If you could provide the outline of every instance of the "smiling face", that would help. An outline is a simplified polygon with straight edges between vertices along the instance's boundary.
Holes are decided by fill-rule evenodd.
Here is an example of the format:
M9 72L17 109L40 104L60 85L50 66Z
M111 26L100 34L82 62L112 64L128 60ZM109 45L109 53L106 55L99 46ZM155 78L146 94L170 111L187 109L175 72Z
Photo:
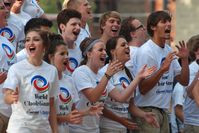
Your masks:
M67 47L64 45L60 45L56 47L56 50L52 58L52 62L55 63L52 65L55 65L56 69L57 67L58 72L62 72L65 71L66 66L68 63L68 54Z
M31 31L27 33L25 41L25 47L27 52L30 59L42 60L44 51L45 49L45 45L44 47L43 41L41 37L38 32L34 31Z
M82 17L82 21L86 22L88 20L92 18L92 15L91 6L88 1L89 0L78 0L79 2L79 6L77 6L77 11L79 11L81 13Z
M132 38L137 40L138 42L139 40L140 47L142 43L143 44L147 39L147 35L145 26L137 19L134 19L131 24L133 25L134 28L135 26L135 31L133 31L131 35L132 35Z
M77 38L80 32L80 27L81 29L80 25L81 27L81 22L79 18L71 18L66 25L62 24L61 23L60 28L62 31L62 35L64 39L68 41L72 41L74 42Z
M109 36L109 38L114 37L119 35L119 32L121 27L121 23L120 19L112 17L108 18L108 19L105 23L105 25L101 27L103 31L103 35Z
M95 43L91 51L87 53L88 58L88 62L92 63L90 64L97 67L98 69L102 67L103 66L104 66L106 58L105 44L104 43L100 41L101 42L97 42L96 45Z
M113 60L118 60L124 64L130 59L130 50L127 42L124 38L120 37L117 41L116 47L113 51L112 49L112 54Z

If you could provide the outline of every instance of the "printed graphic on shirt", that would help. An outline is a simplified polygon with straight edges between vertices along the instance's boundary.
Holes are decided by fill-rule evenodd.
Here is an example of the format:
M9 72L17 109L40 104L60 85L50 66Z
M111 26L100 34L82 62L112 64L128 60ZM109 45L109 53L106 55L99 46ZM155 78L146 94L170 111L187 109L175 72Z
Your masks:
M78 62L75 58L71 57L69 58L69 62L66 67L68 71L72 73L78 66Z
M6 55L10 61L13 60L13 59L15 55L14 56L14 51L12 51L12 50L8 45L3 43L2 46L3 50L5 51Z
M3 27L5 28L0 29L0 35L5 37L6 38L12 43L15 39L16 38L15 35L12 30L7 27Z
M169 78L169 71L165 72L157 84L159 86L172 86L173 85L173 81L170 81ZM164 89L161 88L159 89L157 89L156 94L168 93L172 93L173 89L166 89L162 88ZM166 58L165 56L164 58L162 58L160 66L161 66L164 61ZM173 88L171 87L166 87L169 88Z
M126 89L127 87L130 83L131 82L127 81L129 80L124 77L121 77L119 80L123 88Z
M46 92L49 88L49 84L45 78L39 75L34 76L31 80L31 83L38 92L42 93Z
M61 102L65 104L69 103L72 99L71 95L67 89L63 87L60 87L60 91L59 98Z

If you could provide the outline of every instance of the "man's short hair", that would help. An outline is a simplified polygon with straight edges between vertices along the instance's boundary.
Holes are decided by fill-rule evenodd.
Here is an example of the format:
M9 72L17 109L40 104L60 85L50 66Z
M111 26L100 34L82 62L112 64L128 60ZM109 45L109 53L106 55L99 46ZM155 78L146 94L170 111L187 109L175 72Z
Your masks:
M147 20L147 31L150 36L153 37L154 33L154 31L152 30L152 26L153 27L157 26L158 22L162 20L165 21L171 21L171 17L169 13L165 11L154 11L156 12L152 12L149 16Z
M29 20L26 24L24 30L25 35L29 30L33 29L37 29L35 28L40 29L41 27L42 26L46 26L50 28L51 28L53 24L50 20L43 18L33 18Z

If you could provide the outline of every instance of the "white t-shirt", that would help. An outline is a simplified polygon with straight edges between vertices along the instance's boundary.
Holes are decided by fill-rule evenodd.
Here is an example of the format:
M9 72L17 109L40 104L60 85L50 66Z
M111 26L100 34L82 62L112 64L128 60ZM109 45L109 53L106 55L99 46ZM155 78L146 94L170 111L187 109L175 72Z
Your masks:
M0 35L1 35L7 38L15 47L16 50L17 43L24 40L25 38L24 30L24 26L20 19L14 15L12 14L10 14L9 18L6 20L8 20L8 24L7 26L0 29Z
M69 56L68 54L69 59L68 59L69 61L68 66L67 64L66 69L64 73L70 76L71 76L73 72L80 64L82 60L82 53L79 47L77 46L76 45L74 49L68 49Z
M87 88L95 88L99 82L102 77L102 75L98 74L100 73L96 74L88 67L89 66L83 65L75 69L75 70L72 75L73 81L74 79L75 86L79 93L79 99L80 99L77 104L76 107L78 110L83 110L87 109L92 105L96 103L91 103L87 98L81 91ZM83 121L81 125L70 125L70 133L99 133L99 118L98 118L95 116L84 116L83 119ZM99 101L104 102L107 97L109 92L113 89L114 89L114 86L108 83L108 84L105 90L102 94L99 100Z
M173 89L173 83L175 76L179 75L181 71L181 68L179 64L177 59L176 59L171 62L170 67L168 72L165 72L158 82L147 94L143 95L138 91L135 100L136 105L142 107L151 106L160 108L165 109L169 109L170 102ZM137 63L137 68L135 72L138 73L139 69L144 65L147 64L148 67L156 66L158 71L169 52L173 51L172 50L170 46L166 44L164 48L162 48L155 44L152 40L148 40L145 44L140 47L136 53L135 59Z
M41 17L44 13L43 9L39 6L36 0L24 0L24 2L22 6L22 10L26 13L27 13L33 18L37 18Z
M30 129L32 133L47 133L51 132L51 129L48 118L49 118L50 104L50 98L56 97L57 92L58 88L58 76L56 68L54 66L50 65L43 61L41 65L39 66L35 66L29 63L27 59L22 61L17 63L10 67L7 78L4 84L4 88L8 88L16 91L16 87L20 88L19 89L19 98L17 102L11 105L12 107L12 113L9 122L7 130L7 132L11 133L15 133L28 132Z
M24 26L25 26L27 22L31 19L31 16L23 11L21 9L20 13L16 14L12 12L10 12L11 14L17 17L19 17Z
M133 46L129 46L130 50L130 60L127 62L126 62L125 66L128 68L132 76L135 76L135 72L132 71L135 70L137 69L135 68L137 64L135 63L134 58L134 56L137 54L135 54L138 48L138 47Z
M125 103L116 102L115 100L109 97L105 100L105 107L109 110L111 111L118 116L128 118L128 108L129 104ZM122 91L127 88L130 83L130 80L126 74L125 70L122 70L113 75L109 81L115 88L116 89L121 92ZM115 121L114 121L102 116L100 122L100 127L105 128L110 130L113 129L114 131L119 130L123 130L127 128L125 127L119 123ZM104 74L106 72L108 65L106 65L99 71L102 72Z
M61 80L59 80L59 87L58 94L56 100L56 109L57 115L64 116L62 115L66 115L72 111L72 105L78 101L79 100L78 93L75 87L74 86L73 81L71 77L63 74L63 76ZM58 125L58 132L61 133L69 133L69 130L68 123L63 123Z
M0 71L3 72L7 72L11 66L12 65L17 61L16 57L15 48L5 37L0 36ZM3 96L3 84L4 83L0 84L0 113L2 113L4 115L8 117L11 115L11 109L10 105L6 104L5 104Z
M171 125L172 133L177 133L178 131L178 129L182 128L182 123L178 123L176 122L175 107L178 105L184 106L183 105L185 99L184 96L184 92L185 90L183 86L179 83L177 83L174 88L172 95L172 105L171 120Z
M87 37L91 37L91 34L90 33L88 24L86 24L85 28L81 28L80 32L77 39L76 38L75 45L76 43L78 47L79 47L82 41Z
M20 61L28 58L28 55L26 49L25 48L23 49L19 52L16 54L17 58L17 62L19 62Z
M184 111L184 124L192 125L197 126L199 126L199 119L198 121L199 115L199 108L196 103L195 100L191 99L188 95L185 96L184 109L183 107ZM189 84L191 84L191 83L195 77L199 69L199 65L195 62L197 61L192 62L189 66L190 72L190 79Z

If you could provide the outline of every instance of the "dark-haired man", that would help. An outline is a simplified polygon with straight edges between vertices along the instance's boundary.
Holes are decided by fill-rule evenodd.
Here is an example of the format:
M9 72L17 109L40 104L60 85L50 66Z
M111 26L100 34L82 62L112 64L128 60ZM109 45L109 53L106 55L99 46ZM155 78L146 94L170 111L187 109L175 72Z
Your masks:
M151 38L145 43L140 47L136 53L135 58L137 65L135 72L138 72L138 68L139 68L145 64L147 64L148 67L155 66L157 67L157 71L147 78L141 81L139 85L139 89L138 94L135 99L135 104L145 111L147 111L155 113L160 126L159 128L152 127L148 124L141 119L142 124L140 126L141 130L139 131L146 133L169 133L169 124L167 112L168 111L173 88L173 84L174 78L183 85L188 85L189 79L188 56L188 50L185 45L184 41L180 42L180 46L177 46L178 50L178 53L172 51L171 47L164 42L168 39L170 39L171 23L171 18L169 13L165 11L155 11L157 12L152 12L149 16L147 20L147 31ZM182 61L182 66L181 68L176 58L177 55Z

